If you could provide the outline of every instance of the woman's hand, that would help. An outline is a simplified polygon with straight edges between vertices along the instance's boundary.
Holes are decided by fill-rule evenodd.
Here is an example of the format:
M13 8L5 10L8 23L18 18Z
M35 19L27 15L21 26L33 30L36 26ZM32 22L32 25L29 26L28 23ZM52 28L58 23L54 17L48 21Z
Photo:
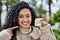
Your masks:
M43 27L47 25L48 23L42 18L41 17L40 22L41 27Z
M8 33L9 31L10 35L14 35L12 34L12 30L18 28L18 26L17 26L10 28L6 29Z

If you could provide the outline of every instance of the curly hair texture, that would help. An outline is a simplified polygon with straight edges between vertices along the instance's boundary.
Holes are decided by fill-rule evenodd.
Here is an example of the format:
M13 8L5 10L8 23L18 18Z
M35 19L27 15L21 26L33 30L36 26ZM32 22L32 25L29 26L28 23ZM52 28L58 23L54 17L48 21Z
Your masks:
M35 23L35 13L33 9L31 8L27 2L21 1L23 2L18 3L12 7L12 8L8 14L6 20L5 25L4 23L3 29L5 29L16 26L19 26L18 21L18 14L20 10L24 8L28 8L31 12L32 19L31 26L36 26L34 25ZM12 40L16 40L16 29L13 30L13 35L11 39Z

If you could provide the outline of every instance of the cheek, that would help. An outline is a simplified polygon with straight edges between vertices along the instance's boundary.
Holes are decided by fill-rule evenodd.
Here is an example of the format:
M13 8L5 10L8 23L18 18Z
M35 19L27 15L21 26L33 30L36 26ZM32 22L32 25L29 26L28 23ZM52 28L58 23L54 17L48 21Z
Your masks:
M20 24L22 20L19 18L18 19L18 24Z
M32 18L29 19L30 23L32 22Z

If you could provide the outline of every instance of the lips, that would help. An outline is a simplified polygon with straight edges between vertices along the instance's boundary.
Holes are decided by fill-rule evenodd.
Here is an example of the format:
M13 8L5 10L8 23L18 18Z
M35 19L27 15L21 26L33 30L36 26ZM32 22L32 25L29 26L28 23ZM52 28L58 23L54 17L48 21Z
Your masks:
M23 25L27 25L29 23L27 22L23 22Z

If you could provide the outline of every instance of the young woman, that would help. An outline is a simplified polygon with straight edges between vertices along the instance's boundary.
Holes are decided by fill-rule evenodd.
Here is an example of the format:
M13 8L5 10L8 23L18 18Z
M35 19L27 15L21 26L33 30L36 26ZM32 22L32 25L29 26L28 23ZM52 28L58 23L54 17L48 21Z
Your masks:
M51 33L50 29L48 28L48 24L44 21L40 21L44 24L43 27L40 28L40 30L36 27L34 27L35 21L35 13L31 7L30 8L29 4L23 1L19 3L14 6L10 11L7 16L7 20L4 26L3 25L3 29L6 29L0 32L0 40L56 40L55 35L54 37L53 33ZM49 29L48 31L45 30ZM50 25L49 24L49 26L50 26ZM45 26L47 27L44 27ZM48 34L48 35L47 36L47 34Z

